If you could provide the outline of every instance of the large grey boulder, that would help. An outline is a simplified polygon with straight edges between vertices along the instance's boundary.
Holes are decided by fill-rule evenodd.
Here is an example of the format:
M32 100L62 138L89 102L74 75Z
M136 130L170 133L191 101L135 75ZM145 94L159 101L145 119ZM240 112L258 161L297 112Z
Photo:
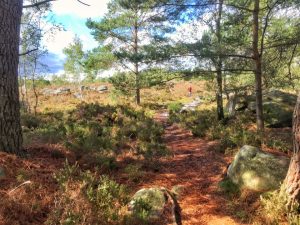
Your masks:
M55 96L56 95L71 94L71 89L66 87L61 87L63 88L59 88L54 91Z
M56 95L71 94L71 89L66 87L60 87L62 88L54 89L46 89L42 90L42 94L44 95L53 96L51 95Z
M295 104L296 104L297 96L289 93L284 92L277 90L273 90L271 91L263 94L263 110L265 115L265 119L269 127L291 127L292 125L292 117ZM249 111L255 112L256 110L255 98L253 96L248 98L248 107L247 107Z
M246 109L247 107L246 95L234 93L229 93L228 96L228 100L226 105L226 109L228 112L229 116L234 116L237 111L241 111Z
M233 161L229 167L227 173L228 177L236 184L243 188L258 191L265 191L274 190L278 188L286 176L289 165L290 160L288 157L280 156L264 152L257 148L252 146L244 145L236 155Z
M129 204L129 208L131 215L135 217L140 216L141 213L147 221L156 221L166 217L167 216L172 218L167 218L174 222L174 224L181 224L180 214L180 210L174 194L163 187L158 187L154 188L145 188L140 190L136 192L132 198Z
M228 112L229 116L234 116L236 111L237 97L235 93L231 93L230 92L228 101L227 103L226 108Z
M292 127L292 117L295 104L296 104L297 96L293 94L277 90L271 90L263 93L263 109L267 126L275 128L284 127ZM255 95L237 95L232 93L229 97L226 108L230 116L234 115L236 111L242 111L247 110L254 113L256 112L256 100Z
M42 92L43 95L54 95L55 94L55 90L47 88L45 89L43 89Z
M4 170L4 169L0 167L0 179L6 178L4 177L6 176Z

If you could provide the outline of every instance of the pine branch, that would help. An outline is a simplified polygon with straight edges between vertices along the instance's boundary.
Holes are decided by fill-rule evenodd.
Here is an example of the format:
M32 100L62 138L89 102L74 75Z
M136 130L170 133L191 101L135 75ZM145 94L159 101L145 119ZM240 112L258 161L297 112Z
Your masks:
M58 0L42 0L44 1L37 2L33 4L25 5L24 4L23 8L29 8L38 7L42 5L50 2L56 1ZM89 4L85 3L84 2L80 0L75 0L78 2L84 5L89 6L90 6Z
M27 51L23 53L20 53L19 56L22 56L30 54L30 53L38 50L38 48L34 48L36 49L32 49Z

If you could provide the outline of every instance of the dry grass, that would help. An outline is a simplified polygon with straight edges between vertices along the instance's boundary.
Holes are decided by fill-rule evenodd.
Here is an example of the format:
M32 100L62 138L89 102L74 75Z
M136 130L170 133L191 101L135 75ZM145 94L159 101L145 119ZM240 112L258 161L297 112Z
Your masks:
M167 128L167 132L164 137L168 147L172 152L172 157L165 158L153 166L145 165L127 151L117 157L117 169L110 171L105 171L116 181L129 187L130 195L142 187L159 186L164 186L170 189L177 184L186 186L179 202L182 208L183 224L253 224L261 219L254 216L260 206L258 193L242 192L240 196L233 199L218 191L218 183L222 178L222 172L233 158L211 150L216 148L217 142L209 142L203 139L193 137L190 132L175 125ZM0 166L5 169L6 177L0 181L0 224L42 224L48 219L56 204L64 204L60 200L62 196L60 188L53 175L63 167L66 157L70 163L75 163L77 157L62 146L35 142L28 146L29 157L25 159L3 153L0 153ZM183 81L174 83L174 87L170 90L162 88L150 88L142 91L142 106L135 106L133 97L127 98L114 95L112 87L108 84L96 84L109 86L109 91L102 94L91 91L85 91L85 102L90 103L98 102L103 105L112 104L127 104L139 109L143 108L149 114L154 116L160 110L172 102L179 102L183 103L191 101L197 96L214 97L213 90L205 81ZM41 96L38 112L46 112L63 111L73 109L82 101L72 95L46 96ZM84 205L84 211L91 211L91 205L85 204L80 193L80 184L74 183L73 190L71 187L69 194L73 200L78 197L75 207L75 212L81 212L80 204ZM102 175L103 171L93 165L93 160L88 157L79 159L79 165L81 170L89 169ZM199 109L211 109L215 107L215 102L206 101ZM32 183L21 187L8 196L8 192L29 179ZM193 95L188 97L188 86L193 88ZM278 132L274 130L274 137L278 137ZM71 88L75 90L75 86L65 85ZM30 92L30 102L34 101ZM282 130L286 136L288 130ZM138 164L138 167L128 166ZM271 128L268 133L273 133ZM54 89L59 87L49 87ZM141 174L137 173L142 170Z
M212 91L206 91L207 87L206 82L202 81L179 81L174 83L174 87L170 89L168 88L160 87L147 89L143 89L141 93L142 103L142 107L154 105L166 105L171 102L175 101L182 102L187 102L192 101L192 99L198 96L203 96L212 95ZM39 94L39 101L38 110L39 112L52 111L61 111L73 109L82 101L80 99L76 99L73 95L74 93L78 92L78 86L70 85L66 85L62 86L49 86L45 88L55 89L61 87L66 87L71 88L72 94L68 95L46 96L41 94L42 89L38 90ZM84 91L84 101L87 103L93 103L98 102L104 105L111 104L109 105L120 104L130 104L134 105L134 97L129 97L119 96L114 93L114 90L111 84L103 83L88 85L86 86L97 86L104 85L108 86L109 91L104 93L100 93L93 91ZM34 97L33 93L29 90L29 101L32 106L34 102ZM188 88L190 85L192 87L193 93L191 97L188 96Z

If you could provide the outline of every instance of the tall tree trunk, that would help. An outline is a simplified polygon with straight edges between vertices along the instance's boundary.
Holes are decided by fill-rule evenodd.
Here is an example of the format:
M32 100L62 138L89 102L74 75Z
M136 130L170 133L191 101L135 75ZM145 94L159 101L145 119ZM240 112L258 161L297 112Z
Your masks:
M253 40L252 44L253 52L254 65L255 77L255 81L256 103L256 112L257 130L260 136L262 141L264 129L264 125L262 97L262 61L261 56L259 52L258 41L259 43L259 22L260 0L254 0L253 21Z
M134 44L135 60L134 67L136 79L136 102L139 106L141 100L140 99L140 83L139 64L137 59L138 49L138 25L136 20L134 27Z
M293 155L290 163L289 168L285 181L285 189L290 199L289 199L291 204L292 203L296 202L300 203L300 150L299 152L300 144L300 94L299 94L295 108L294 112L293 121Z
M21 153L22 143L22 134L20 122L20 104L19 100L18 77L19 47L20 24L22 12L22 8L23 0L1 0L0 3L0 151L3 151L11 153Z
M222 62L221 49L222 49L221 45L222 41L221 30L221 23L223 4L223 0L219 0L218 9L218 14L216 24L216 33L218 44L218 56L216 68L217 72L217 110L218 120L220 120L224 119L223 99L222 94L223 96L223 91L222 72Z

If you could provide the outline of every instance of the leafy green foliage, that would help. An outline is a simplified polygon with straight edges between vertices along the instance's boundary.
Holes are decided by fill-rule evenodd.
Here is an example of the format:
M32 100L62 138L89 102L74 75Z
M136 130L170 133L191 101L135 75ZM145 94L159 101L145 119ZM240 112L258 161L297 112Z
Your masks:
M229 178L227 178L223 179L219 184L219 187L222 192L224 192L227 196L232 197L236 196L240 194L240 190L239 186L232 182Z
M254 120L253 116L249 113L238 114L235 118L227 121L218 121L216 117L215 109L209 110L194 111L183 113L176 113L170 109L170 122L176 122L180 123L190 130L191 130L194 136L201 137L205 137L211 140L220 140L219 151L224 153L226 151L234 148L241 147L246 144L256 146L259 144L259 140L255 131L249 130L248 127Z
M140 165L137 165L131 164L127 166L126 165L125 172L128 176L129 180L133 181L134 182L139 182L143 176L144 174L144 172L142 170Z
M137 222L137 221L141 224L148 224L149 216L152 209L152 207L148 199L146 199L140 198L136 200L135 203L131 217L129 217L128 216L127 221L131 221ZM127 222L128 224L130 223L128 222Z
M287 152L291 151L292 147L292 143L291 142L289 143L283 140L277 139L279 138L270 137L265 144L269 147L275 149L279 150L285 153L289 153Z
M66 62L64 64L64 68L66 72L72 75L74 80L78 82L80 79L80 75L84 70L84 61L85 55L83 49L82 41L80 40L78 36L75 36L75 37L72 44L71 44L67 47L63 49L63 53L67 56Z
M155 63L165 59L169 56L166 46L166 34L171 31L167 22L167 18L162 10L163 4L157 4L160 2L151 0L143 1L113 0L108 5L108 13L99 21L94 21L90 19L87 21L87 25L91 30L95 38L101 45L90 54L89 65L99 70L115 67L123 67L124 72L119 73L112 78L112 82L118 90L127 94L135 92L139 104L138 94L141 88L148 86L152 86L157 83L157 68L153 71Z
M55 174L54 177L57 181L60 187L60 191L55 206L46 223L47 224L99 224L100 220L102 224L121 224L125 217L126 206L130 200L125 186L119 184L112 180L107 176L99 176L96 174L88 171L84 172L80 170L77 164L71 165L66 161L65 167Z
M288 220L288 224L297 225L298 225L300 220L299 215L299 206L296 202L289 208L288 209L287 204L289 200L289 198L286 193L285 187L284 183L280 189L275 191L271 192L264 193L261 197L261 201L262 205L260 210L263 216L265 221L264 220L265 223L274 224L281 224Z
M179 113L181 108L182 108L182 103L178 102L173 102L168 105L168 109L171 115L173 115L175 113Z
M75 152L78 156L82 156L87 153L92 154L94 158L91 162L107 165L108 168L113 168L114 161L109 160L124 151L130 151L137 156L149 161L152 161L168 154L168 152L162 140L163 128L160 124L154 122L151 118L147 117L144 111L137 111L132 108L125 106L102 106L98 104L83 104L78 105L76 109L65 113L50 113L40 114L36 117L28 115L23 116L22 124L24 125L24 134L26 142L33 141L39 141L43 143L63 143L66 147Z

